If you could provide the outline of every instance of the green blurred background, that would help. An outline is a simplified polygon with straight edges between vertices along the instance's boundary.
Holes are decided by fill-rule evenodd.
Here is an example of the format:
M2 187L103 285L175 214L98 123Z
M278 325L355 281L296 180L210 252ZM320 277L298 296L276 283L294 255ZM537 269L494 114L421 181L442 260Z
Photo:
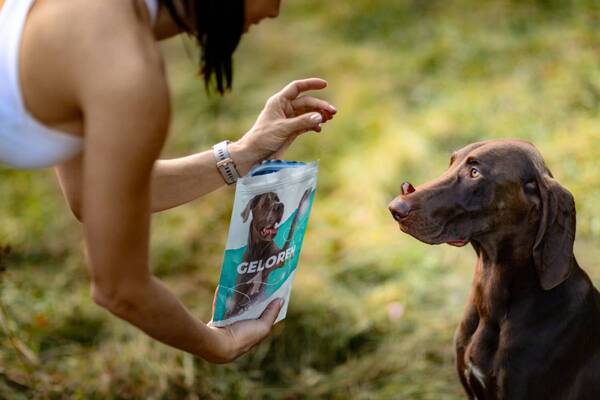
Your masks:
M2 325L0 332L0 398L163 399L463 399L463 394L454 371L452 337L468 293L475 257L471 248L430 247L400 233L386 209L404 179L418 184L442 173L452 151L470 142L491 138L516 137L529 139L540 149L553 173L575 195L578 213L577 258L599 286L600 280L600 9L598 1L538 0L489 1L393 0L284 0L281 17L253 28L237 52L234 91L225 97L207 96L195 72L196 51L191 43L176 38L163 46L172 87L175 115L165 157L179 156L206 149L221 139L238 137L250 127L266 99L290 80L311 76L325 77L331 85L322 95L338 107L339 114L321 133L303 136L289 152L287 159L321 160L319 187L286 321L276 327L273 337L235 363L216 367L155 342L93 304L83 258L80 228L66 208L51 171L17 172L0 167L0 242L13 246L1 279ZM193 203L156 216L153 221L152 268L199 318L208 320L224 246L234 190L223 189Z

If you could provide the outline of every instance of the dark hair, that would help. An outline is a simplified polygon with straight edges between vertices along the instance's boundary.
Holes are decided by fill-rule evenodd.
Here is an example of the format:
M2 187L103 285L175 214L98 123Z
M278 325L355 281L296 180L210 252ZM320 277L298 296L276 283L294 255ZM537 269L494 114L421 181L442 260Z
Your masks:
M232 56L239 43L243 33L244 21L244 0L179 0L183 9L179 10L176 6L175 0L160 0L176 23L181 29L195 38L201 50L200 63L200 71L203 76L207 90L209 90L214 77L214 84L217 91L221 94L232 88L233 75Z

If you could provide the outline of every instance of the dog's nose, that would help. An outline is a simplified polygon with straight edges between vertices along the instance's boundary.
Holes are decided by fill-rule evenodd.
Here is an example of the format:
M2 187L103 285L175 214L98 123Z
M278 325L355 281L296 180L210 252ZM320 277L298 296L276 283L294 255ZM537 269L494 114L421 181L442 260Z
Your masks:
M389 209L394 219L399 222L404 219L410 214L411 210L411 206L409 202L405 200L401 199L396 199L389 204Z
M403 182L401 186L401 191L402 195L407 195L411 193L415 192L415 189L411 183L407 182Z

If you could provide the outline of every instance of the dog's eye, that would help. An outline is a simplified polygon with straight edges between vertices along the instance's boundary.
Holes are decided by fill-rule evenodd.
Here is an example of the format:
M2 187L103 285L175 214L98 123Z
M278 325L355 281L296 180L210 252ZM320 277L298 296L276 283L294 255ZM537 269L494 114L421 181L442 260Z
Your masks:
M539 196L539 189L537 183L534 181L530 181L532 182L527 182L524 186L524 190L526 194L531 195L535 195Z
M481 174L478 168L474 167L471 167L469 174L471 178L478 178L482 175Z

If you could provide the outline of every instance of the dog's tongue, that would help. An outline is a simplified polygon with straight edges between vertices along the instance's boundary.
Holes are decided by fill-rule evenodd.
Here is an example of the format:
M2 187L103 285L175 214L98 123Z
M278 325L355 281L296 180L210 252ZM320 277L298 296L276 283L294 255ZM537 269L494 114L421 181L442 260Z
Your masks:
M277 229L274 227L266 227L268 228L263 228L262 232L263 236L275 236L277 232Z
M452 246L458 247L462 247L466 245L467 243L467 241L463 240L456 240L452 241L449 241L446 243Z

